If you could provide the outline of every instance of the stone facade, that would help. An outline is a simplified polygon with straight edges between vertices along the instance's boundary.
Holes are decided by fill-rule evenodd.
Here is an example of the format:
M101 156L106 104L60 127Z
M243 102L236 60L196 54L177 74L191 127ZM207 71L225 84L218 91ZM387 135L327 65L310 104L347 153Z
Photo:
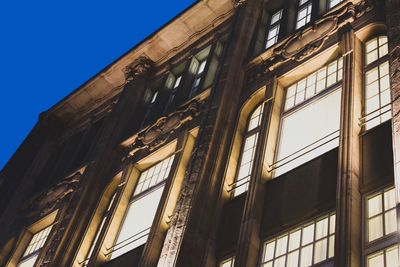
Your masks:
M390 227L388 218L393 210L391 206L386 209L386 194L395 187L396 197L394 213L400 218L400 123L400 0L376 1L338 1L330 8L329 0L310 1L309 21L297 30L294 26L303 5L294 0L280 1L246 0L206 0L198 2L62 101L41 115L38 123L0 174L0 266L15 266L36 256L35 266L192 266L236 266L277 266L283 255L287 255L285 266L289 266L289 252L273 252L268 259L267 243L305 227L318 218L335 218L335 222L329 222L331 239L317 240L318 232L314 232L309 266L367 266L371 260L387 254L399 243L399 234ZM279 158L283 119L329 95L336 91L341 91L337 137L329 141L321 139L287 157L292 159L283 164L288 164L334 141L337 145L307 160L289 171L275 177L275 171L286 158ZM368 129L366 72L386 61L390 65L391 119ZM116 242L128 213L139 199L148 197L157 188L163 188L146 233L140 232L120 242L131 250L119 257L111 258L120 244ZM287 110L285 101L289 87L338 59L336 80L325 88ZM142 184L142 174L168 157L174 158L163 178L136 196L138 184ZM372 38L388 36L388 52L371 65L366 64L366 45ZM372 241L370 236L373 231L370 214L370 200L380 192L385 199L377 216L382 216L382 234ZM255 139L247 176L240 178L247 138L254 134ZM51 231L34 253L26 253L34 235L52 224ZM280 22L275 44L265 49L272 25ZM258 124L251 129L250 116L261 106ZM293 252L304 256L295 259L304 261L306 245ZM244 193L235 196L234 191L244 186ZM271 17L282 9L278 21ZM392 266L387 259L382 266ZM332 74L329 69L324 80ZM384 114L384 106L377 111ZM316 247L324 242L325 248ZM321 257L316 251L324 251Z

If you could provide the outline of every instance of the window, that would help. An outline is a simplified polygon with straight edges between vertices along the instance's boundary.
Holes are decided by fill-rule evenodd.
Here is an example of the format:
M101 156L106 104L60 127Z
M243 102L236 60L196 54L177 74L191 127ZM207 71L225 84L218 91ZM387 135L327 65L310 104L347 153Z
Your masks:
M91 258L98 240L107 220L109 217L110 216L112 207L115 201L117 192L115 192L112 197L107 207L107 208L104 212L102 220L98 229L97 230L95 237L90 247L90 249L85 261L83 261L83 266L88 266L90 258Z
M146 243L154 217L158 207L165 184L165 180L168 178L172 164L174 159L174 155L172 155L149 168L141 173L134 191L131 201L129 205L118 236L114 245L111 249L111 259L115 258L141 245Z
M311 19L312 5L312 1L310 0L300 0L299 2L299 6L297 16L296 25L296 29L298 29L309 23Z
M400 246L396 245L394 246L386 249L373 254L367 257L367 267L395 267L399 266L399 247Z
M190 96L192 96L196 93L205 73L205 69L207 61L207 58L204 59L199 61L196 61L195 66L195 74L193 84L190 91Z
M248 190L248 184L250 180L255 153L258 138L259 130L261 123L263 111L263 103L257 107L250 117L248 123L247 130L245 135L241 153L239 161L239 165L235 181L232 185L233 196L240 195Z
M370 242L389 234L393 233L397 231L397 224L395 192L395 188L389 188L391 189L386 189L374 194L367 197L366 213L367 217L367 241Z
M262 267L306 267L326 260L334 256L335 224L335 214L333 213L321 217L283 234L264 243L264 249L262 257Z
M342 2L344 0L328 0L328 9L330 9Z
M180 75L176 76L176 77L172 75L171 74L172 78L170 89L171 87L171 92L169 96L168 102L167 103L166 108L169 108L173 102L177 94L179 86L180 86L183 75L183 74ZM169 87L168 85L167 87Z
M45 243L49 235L52 228L52 225L49 226L33 235L22 257L19 262L18 267L33 267L39 255L41 250Z
M341 101L341 89L339 83L342 78L342 58L336 60L289 87L286 92L286 98L284 112L282 116L279 144L276 160L271 166L275 177L280 175L338 146L339 142L340 115Z
M267 38L265 48L268 48L272 46L276 43L277 43L278 38L280 29L280 23L282 16L282 12L283 10L281 9L273 14L270 21L267 33Z
M225 260L222 261L219 265L219 267L234 267L234 262L235 258L234 257L230 257L232 258L229 258Z
M388 51L387 36L379 36L368 41L365 46L365 82L365 107L364 116L362 120L366 130L370 129L390 119L391 117L391 105L390 83L389 74Z

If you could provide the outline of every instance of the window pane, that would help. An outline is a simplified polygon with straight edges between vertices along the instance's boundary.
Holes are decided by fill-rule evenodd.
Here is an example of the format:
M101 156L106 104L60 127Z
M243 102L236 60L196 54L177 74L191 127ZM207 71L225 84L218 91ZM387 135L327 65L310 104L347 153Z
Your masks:
M287 259L287 267L297 267L299 262L299 250L296 250L296 251L289 253Z
M289 251L291 251L295 249L299 248L300 244L301 230L300 230L290 233L289 240Z
M281 256L283 257L277 258L274 262L274 267L285 267L286 256Z
M384 267L384 260L383 253L381 253L376 255L375 255L368 258L368 267Z
M325 219L318 221L316 225L316 238L317 240L328 235L328 218L325 218Z
M394 209L391 210L385 213L385 235L392 233L397 231L397 225L396 210Z
M335 236L333 235L329 237L329 247L328 258L330 258L334 256L334 250Z
M376 196L369 199L368 202L368 217L372 217L378 214L382 213L382 198L380 194Z
M316 242L315 244L314 259L314 263L317 263L322 261L326 259L327 257L327 239L323 239L321 240Z
M269 243L265 246L264 257L264 261L268 261L274 258L275 245L275 241Z
M287 243L288 237L287 235L282 237L277 240L277 244L275 256L279 256L285 254L287 250Z
M338 89L324 97L313 102L291 114L284 116L282 120L282 129L280 139L280 143L278 151L277 161L282 161L277 164L277 168L275 171L275 177L276 177L326 152L338 146L338 140L333 138L337 137L340 124L340 114L341 90ZM306 154L294 159L293 158L305 153ZM328 140L332 141L325 143ZM287 164L283 165L286 161Z
M310 243L313 242L314 236L314 224L311 224L311 225L304 227L302 231L302 245L305 245Z
M20 262L17 266L20 267L33 267L39 255L38 253Z
M387 249L385 255L386 253L386 261L387 267L398 267L399 265L399 251L398 246L395 246L395 247Z
M233 267L234 265L234 258L230 258L228 259L223 261L220 265L220 267Z
M300 263L300 267L304 267L311 266L312 262L313 245L312 244L310 245L305 247L301 249Z
M115 244L115 250L112 254L111 258L115 258L145 243L147 239L153 221L164 187L164 185L151 192L133 201L129 206L119 234Z
M394 188L390 190L389 190L384 193L384 202L385 210L387 210L395 207L396 205L396 201L395 190Z
M369 219L368 226L368 230L369 236L368 234L369 239L367 240L372 241L383 236L383 227L382 216L378 216L371 219Z

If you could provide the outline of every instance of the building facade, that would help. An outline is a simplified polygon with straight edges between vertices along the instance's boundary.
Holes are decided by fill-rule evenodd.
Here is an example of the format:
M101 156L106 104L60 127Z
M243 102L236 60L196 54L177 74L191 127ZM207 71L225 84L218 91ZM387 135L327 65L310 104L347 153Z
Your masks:
M399 267L400 166L400 1L290 0L203 0L196 3L40 116L37 124L1 172L0 183L0 266L147 266L273 267L338 266Z

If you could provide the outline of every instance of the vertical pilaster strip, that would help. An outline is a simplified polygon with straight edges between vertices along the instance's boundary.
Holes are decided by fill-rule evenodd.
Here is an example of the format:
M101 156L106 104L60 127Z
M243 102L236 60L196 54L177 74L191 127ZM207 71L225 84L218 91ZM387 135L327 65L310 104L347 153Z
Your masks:
M360 161L360 144L359 140L360 128L358 124L358 119L361 115L361 102L362 104L360 62L355 60L355 55L357 51L356 40L353 29L348 25L341 30L341 43L343 54L343 73L342 90L341 113L341 125L339 149L337 189L336 196L336 225L335 248L335 266L346 267L355 267L360 266L361 254L361 197L359 189Z
M400 233L400 0L386 0L386 20L388 28L389 63L390 80L391 86L392 108L392 132L393 148L394 170L394 175L396 191L398 226L398 230Z

